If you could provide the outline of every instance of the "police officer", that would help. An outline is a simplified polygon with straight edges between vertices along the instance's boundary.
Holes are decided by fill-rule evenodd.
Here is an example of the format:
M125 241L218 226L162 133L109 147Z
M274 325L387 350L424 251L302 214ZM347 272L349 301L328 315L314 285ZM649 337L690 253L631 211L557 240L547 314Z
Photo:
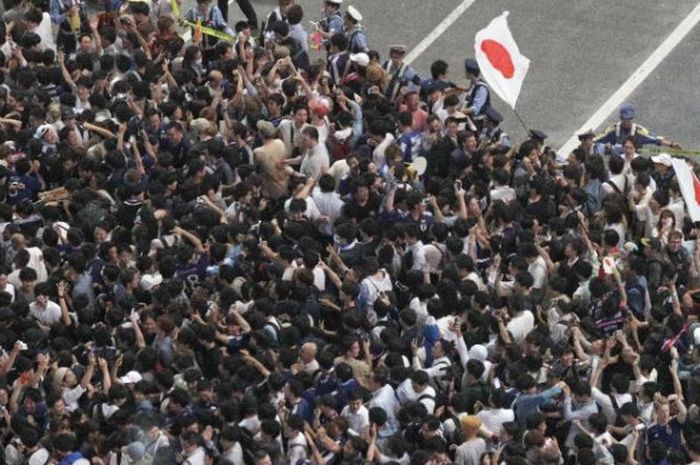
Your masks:
M479 133L479 142L484 151L493 151L502 148L509 149L512 145L509 137L499 126L503 119L500 113L490 106L486 111L483 128Z
M343 18L339 11L342 4L343 0L325 0L323 8L323 17L319 23L319 31L324 39L323 44L328 52L330 48L330 41L334 34L342 33L344 28L344 23Z
M369 52L368 41L364 28L361 24L363 17L360 13L354 6L350 5L344 17L345 32L348 38L348 51L352 54Z
M542 131L537 129L529 129L528 133L530 140L534 141L538 146L539 150L542 150L545 142L548 137L548 135Z
M331 81L337 86L343 79L349 56L347 52L348 40L346 36L341 32L333 35L330 40L327 63L327 70L330 75Z
M383 67L390 77L390 80L386 88L385 95L390 101L394 101L399 94L400 89L406 85L408 92L418 92L420 89L419 85L421 81L420 77L415 69L404 62L407 51L406 45L394 45L390 47L389 56L391 58L383 63Z
M485 82L480 77L480 71L478 63L475 59L465 59L465 65L466 77L470 80L472 85L466 100L466 107L462 111L473 118L475 124L480 125L485 115L486 111L490 106L490 91Z
M578 148L584 152L587 156L593 153L595 135L594 130L590 129L586 131L577 135L577 137L580 143Z
M622 153L622 145L627 137L633 136L638 146L654 144L652 145L665 146L673 148L681 148L680 145L665 138L655 135L644 127L633 122L636 116L636 110L631 104L625 104L620 109L620 121L607 128L604 133L595 140L595 152L600 154L607 153Z

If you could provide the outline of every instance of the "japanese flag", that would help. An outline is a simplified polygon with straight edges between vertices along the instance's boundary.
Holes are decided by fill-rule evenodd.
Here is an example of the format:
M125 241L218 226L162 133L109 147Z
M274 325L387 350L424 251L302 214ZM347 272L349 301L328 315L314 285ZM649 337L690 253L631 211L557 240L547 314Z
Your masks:
M693 222L700 221L700 182L690 167L684 159L672 158L672 165L675 172L682 195L685 202L688 213Z
M514 109L521 89L522 84L529 67L530 60L521 54L517 45L513 38L508 26L507 17L510 12L506 11L496 18L485 28L476 34L475 49L475 57L479 65L480 70L483 77L497 95Z

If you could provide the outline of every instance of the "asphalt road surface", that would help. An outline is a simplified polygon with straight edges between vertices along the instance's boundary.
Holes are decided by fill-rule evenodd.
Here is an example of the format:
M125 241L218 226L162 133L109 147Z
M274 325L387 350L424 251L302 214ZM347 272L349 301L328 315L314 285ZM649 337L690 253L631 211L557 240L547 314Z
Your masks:
M445 59L450 65L450 79L464 84L463 59L473 55L475 33L504 11L510 11L509 24L522 53L532 61L516 109L528 125L549 133L548 145L559 148L593 115L602 107L610 113L601 118L596 129L601 130L618 116L616 107L605 107L606 102L650 56L676 27L699 5L698 0L542 0L531 2L519 0L344 0L343 9L352 4L363 14L371 48L386 56L390 45L400 43L413 49L458 8L461 12L416 58L413 63L420 73L428 76L430 64L437 59ZM681 36L677 46L654 63L659 65L635 88L624 94L624 100L637 106L639 123L690 148L700 149L700 132L696 130L700 105L697 71L700 67L700 26L695 26ZM518 142L525 136L524 130L508 107L494 95L491 103L505 116L504 127ZM322 0L298 0L305 12L304 24L319 19ZM275 0L253 0L260 21L277 5ZM231 0L229 17L231 24L243 17L235 2Z

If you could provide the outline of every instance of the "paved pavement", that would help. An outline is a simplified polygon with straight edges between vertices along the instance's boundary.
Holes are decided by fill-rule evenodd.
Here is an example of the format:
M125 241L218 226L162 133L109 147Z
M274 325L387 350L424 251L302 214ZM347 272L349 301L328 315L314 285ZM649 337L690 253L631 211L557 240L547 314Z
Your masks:
M532 62L516 107L528 125L542 129L550 135L549 144L558 148L606 101L699 2L694 0L540 0L531 3L519 0L477 0L441 36L414 61L416 68L427 76L431 62L439 58L450 63L450 79L465 83L462 64L465 57L473 55L474 34L504 10L510 11L509 24L520 49ZM696 26L677 47L627 100L637 105L640 123L691 148L700 149L700 131L696 130L700 105L700 95L696 73L700 66L700 57L696 52L700 43L700 26ZM463 0L344 0L344 10L351 3L364 15L371 47L386 56L389 45L400 42L412 49L460 4ZM504 126L518 141L524 136L524 131L509 108L495 97L491 101L505 117ZM321 0L298 0L305 12L304 24L320 17ZM277 3L273 0L252 1L261 20ZM233 0L229 13L232 23L243 16Z

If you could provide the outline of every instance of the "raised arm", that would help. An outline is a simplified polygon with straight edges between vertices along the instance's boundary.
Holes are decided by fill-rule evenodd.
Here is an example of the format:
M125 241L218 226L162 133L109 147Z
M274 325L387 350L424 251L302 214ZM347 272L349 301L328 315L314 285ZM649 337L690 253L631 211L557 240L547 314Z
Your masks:
M194 246L196 253L204 253L206 250L200 238L194 234L178 226L176 226L173 230L174 233L183 237Z
M65 293L66 283L62 281L57 284L58 292L58 296L59 304L61 311L61 319L62 323L66 326L72 326L72 321L70 317L69 312L67 301L67 298Z

